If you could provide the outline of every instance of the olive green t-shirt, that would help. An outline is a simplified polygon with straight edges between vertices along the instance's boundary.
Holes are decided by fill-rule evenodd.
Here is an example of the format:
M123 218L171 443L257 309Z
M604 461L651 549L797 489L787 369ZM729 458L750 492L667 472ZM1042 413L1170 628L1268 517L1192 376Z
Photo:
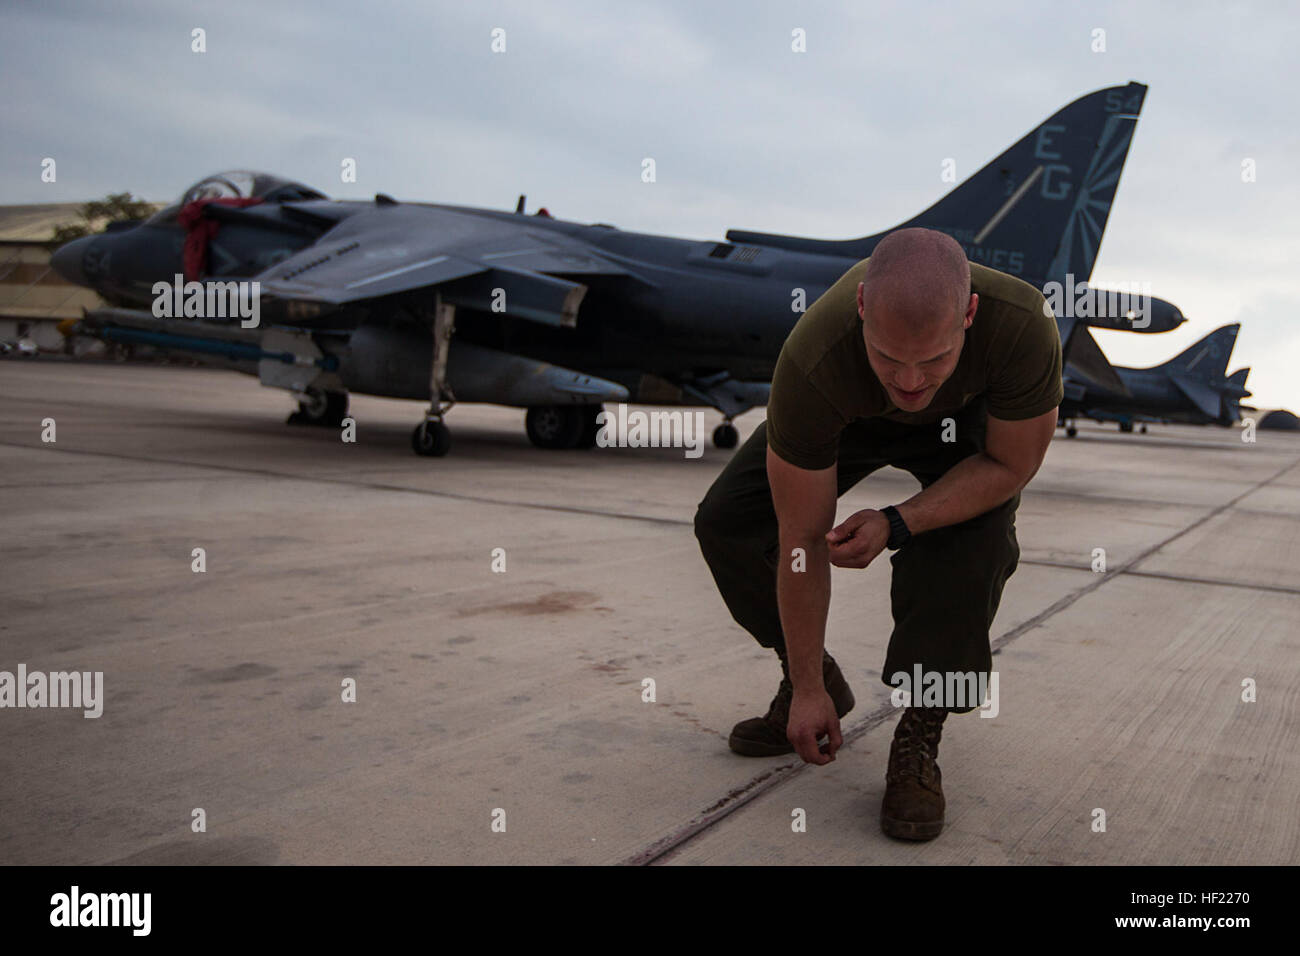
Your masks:
M1039 290L1020 279L974 263L970 265L972 290L980 299L954 372L937 390L929 406L918 412L904 412L894 404L869 364L855 296L868 262L866 258L847 271L800 318L786 340L775 366L767 414L767 444L779 457L800 468L820 471L837 461L840 432L854 420L878 417L914 425L938 422L983 394L989 416L1004 420L1023 420L1041 415L1058 406L1063 398L1061 347L1056 322Z

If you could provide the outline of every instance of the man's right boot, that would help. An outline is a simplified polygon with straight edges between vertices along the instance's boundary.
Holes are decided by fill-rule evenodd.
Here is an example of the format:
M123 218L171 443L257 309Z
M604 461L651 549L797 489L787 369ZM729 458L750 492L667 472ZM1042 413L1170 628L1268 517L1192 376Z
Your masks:
M789 674L788 660L783 649L777 651L782 666L783 678L766 714L742 721L733 728L728 741L731 750L739 755L763 757L793 753L794 749L787 737L788 715L794 689ZM823 679L825 687L835 707L838 717L842 719L854 707L855 699L835 660L825 651L823 657Z

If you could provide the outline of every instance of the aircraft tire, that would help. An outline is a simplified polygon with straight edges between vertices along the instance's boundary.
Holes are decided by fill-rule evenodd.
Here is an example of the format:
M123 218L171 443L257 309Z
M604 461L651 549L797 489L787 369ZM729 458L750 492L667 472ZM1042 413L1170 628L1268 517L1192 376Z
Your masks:
M715 447L721 449L730 449L735 448L738 443L738 432L736 428L729 423L723 423L715 428L712 438Z
M1067 437L1072 438L1077 437L1077 427L1071 425L1066 427L1066 431Z
M536 447L555 450L572 449L578 447L583 437L585 422L582 406L531 406L527 412L525 421L526 431L530 440Z
M412 433L411 440L412 448L415 453L422 456L437 457L445 456L450 449L451 441L450 431L444 423L433 421L428 421L416 426Z
M298 410L289 416L287 424L315 425L335 428L340 427L348 412L348 393L336 391L310 391L307 400L299 401Z
M576 447L583 449L595 447L600 429L597 419L603 408L603 405L590 405L588 406L581 406L583 415L583 430Z

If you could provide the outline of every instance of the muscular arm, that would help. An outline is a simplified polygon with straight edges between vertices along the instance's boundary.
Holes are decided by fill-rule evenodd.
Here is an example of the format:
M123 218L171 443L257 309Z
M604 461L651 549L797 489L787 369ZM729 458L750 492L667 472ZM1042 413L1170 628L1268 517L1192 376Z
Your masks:
M830 566L826 535L834 522L837 499L837 466L815 471L799 468L785 461L769 448L767 452L767 473L779 526L780 550L777 571L777 598L793 684L796 689L822 689L821 660L830 593ZM793 554L795 548L803 549L805 570L795 572Z
M930 486L896 507L913 534L962 522L986 512L1008 500L1023 489L1039 469L1055 430L1058 410L1054 409L1037 417L1019 421L1009 421L988 417L984 452L967 457Z
M916 534L969 520L1005 502L1024 488L1040 467L1055 429L1057 409L1036 417L1019 421L1009 421L988 417L984 451L964 459L932 484L896 507L911 532ZM839 567L864 568L881 552L889 538L889 522L879 510L868 510L855 513L829 533L830 562Z

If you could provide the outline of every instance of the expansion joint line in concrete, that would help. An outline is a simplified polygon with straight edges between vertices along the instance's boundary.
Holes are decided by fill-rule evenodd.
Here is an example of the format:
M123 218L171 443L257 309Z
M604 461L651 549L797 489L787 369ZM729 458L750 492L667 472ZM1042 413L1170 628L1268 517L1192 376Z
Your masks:
M483 496L389 484L378 482L314 475L301 475L256 468L199 461L193 461L64 448L47 445L38 446L25 443L0 441L0 446L106 458L125 461L196 468L250 476L279 478L283 480L351 487L384 492L409 494L480 503L508 508L519 508L639 521L659 525L680 526L693 524L682 519L667 518L581 507L505 500Z

